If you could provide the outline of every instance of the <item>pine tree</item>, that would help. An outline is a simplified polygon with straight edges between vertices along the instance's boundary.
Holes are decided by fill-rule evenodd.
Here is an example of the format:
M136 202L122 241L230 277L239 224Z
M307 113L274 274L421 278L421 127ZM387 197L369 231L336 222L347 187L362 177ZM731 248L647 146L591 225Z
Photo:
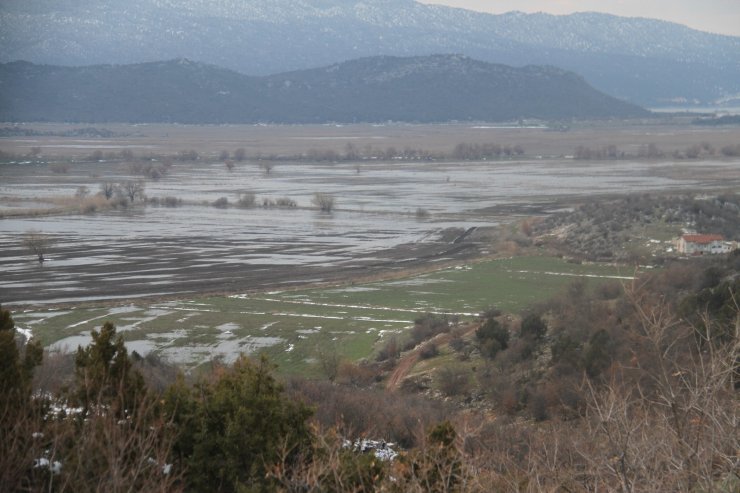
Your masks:
M92 330L93 342L85 348L79 347L75 358L76 390L73 396L83 409L83 416L87 415L95 405L110 406L112 411L121 418L131 414L142 400L146 391L142 376L133 369L123 339L120 335L116 337L116 329L112 323L106 322L99 332Z
M243 357L235 362L232 368L220 369L214 381L202 381L190 390L181 382L172 387L165 396L165 409L170 415L167 420L179 426L180 434L175 443L175 452L185 464L188 488L197 491L211 491L226 492L271 490L267 476L271 467L285 460L296 460L311 442L311 435L306 420L312 413L306 406L291 401L283 396L282 387L271 374L274 367L263 357L255 363Z
M16 337L15 324L9 311L4 309L0 305L0 396L11 407L20 408L27 404L30 397L34 368L42 362L43 349L38 341L30 340L20 349Z

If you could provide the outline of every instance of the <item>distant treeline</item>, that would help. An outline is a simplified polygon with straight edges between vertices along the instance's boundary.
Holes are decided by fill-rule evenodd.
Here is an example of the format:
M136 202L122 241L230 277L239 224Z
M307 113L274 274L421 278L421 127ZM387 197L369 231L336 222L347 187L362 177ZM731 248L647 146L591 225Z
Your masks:
M713 118L698 118L693 120L692 123L696 125L714 126L727 125L740 125L740 115L724 115L724 116Z
M339 162L351 162L373 160L388 161L392 160L409 161L460 160L470 161L477 160L505 159L524 155L525 151L521 145L505 145L490 143L459 143L451 150L447 152L408 147L398 148L391 146L384 148L368 145L360 148L349 142L342 151L331 149L310 149L303 153L290 155L257 153L249 155L244 148L238 148L233 151L224 150L219 152L217 159L227 164L231 170L235 163L247 160L254 161L280 161ZM137 155L130 149L118 151L105 151L98 149L88 155L77 159L85 161L126 161L161 162L170 165L174 162L191 162L215 158L211 155L207 156L193 149L179 151L170 155L148 153ZM41 148L35 147L29 155L23 155L0 151L0 160L17 160L31 157L38 158L41 154Z
M725 146L718 150L708 142L701 142L703 143L693 144L683 149L678 149L671 152L665 151L653 143L641 146L636 153L628 153L618 148L614 145L610 145L599 148L593 148L581 145L575 148L573 156L575 160L609 160L641 158L648 159L659 159L663 158L684 159L694 159L714 157L729 157L740 156L740 145L734 145Z
M119 133L103 128L90 127L73 129L61 131L43 131L30 128L25 128L18 125L0 128L0 137L32 137L43 136L66 137L98 137L107 138L128 136L130 134Z

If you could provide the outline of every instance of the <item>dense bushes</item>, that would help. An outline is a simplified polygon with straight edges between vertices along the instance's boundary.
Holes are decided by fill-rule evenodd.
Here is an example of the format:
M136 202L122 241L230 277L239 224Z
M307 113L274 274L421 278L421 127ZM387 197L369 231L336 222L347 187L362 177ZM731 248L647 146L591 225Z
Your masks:
M510 335L508 329L495 318L490 318L485 320L477 330L476 335L481 353L484 357L492 359L501 351L508 348Z
M540 235L565 231L560 240L570 253L593 259L628 258L628 253L624 247L639 234L645 234L641 228L656 228L673 227L677 236L681 229L689 225L697 231L704 233L721 234L730 240L740 238L740 223L736 220L740 212L740 196L736 194L724 194L708 199L700 199L689 196L668 196L636 195L606 203L602 201L584 203L575 210L552 215L536 225L535 234Z
M7 311L0 310L0 351L4 357L0 363L3 379L3 399L0 405L0 429L3 433L3 447L13 447L0 453L0 483L10 491L131 491L169 491L182 488L191 491L265 491L275 486L269 478L270 467L304 457L313 440L307 421L311 413L306 406L285 398L281 387L272 375L273 368L263 358L256 362L240 358L231 368L221 367L192 386L180 379L162 395L148 388L112 324L106 323L99 332L93 331L91 345L77 350L73 380L70 386L58 394L39 394L31 399L30 372L40 361L40 346L27 344L22 356L16 349L12 319Z
M309 449L311 438L307 422L311 412L303 405L284 398L281 387L271 374L273 367L263 358L254 363L242 357L230 368L220 369L211 381L200 381L192 388L180 381L164 394L164 417L176 425L178 431L173 446L174 461L186 470L185 481L192 491L226 491L263 490L271 485L266 476L272 464L289 463L297 459Z
M426 314L414 320L414 325L411 331L409 342L406 344L405 349L411 349L423 341L430 339L438 334L449 332L451 327L450 320L445 316L430 314Z

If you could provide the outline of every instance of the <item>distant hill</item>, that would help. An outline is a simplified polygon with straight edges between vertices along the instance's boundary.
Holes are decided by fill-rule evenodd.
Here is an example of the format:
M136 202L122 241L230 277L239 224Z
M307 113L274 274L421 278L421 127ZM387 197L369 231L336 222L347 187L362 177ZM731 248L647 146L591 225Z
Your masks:
M624 118L648 115L645 110L596 91L577 75L553 67L533 66L518 68L482 62L454 54L422 57L370 57L315 69L258 77L247 76L228 70L183 59L130 65L102 65L73 68L17 62L0 65L0 120L9 121L234 123L274 122L279 123L369 122L394 121L414 122L479 121L504 121L525 118L552 119Z
M616 97L643 105L711 102L740 93L740 38L697 31L674 23L585 12L566 16L513 13L493 15L405 0L36 0L3 0L0 5L0 62L19 60L58 65L125 64L180 58L184 57L249 74L263 75L322 66L342 61L377 55L414 56L456 52L484 61L518 66L550 64L581 74L593 86Z

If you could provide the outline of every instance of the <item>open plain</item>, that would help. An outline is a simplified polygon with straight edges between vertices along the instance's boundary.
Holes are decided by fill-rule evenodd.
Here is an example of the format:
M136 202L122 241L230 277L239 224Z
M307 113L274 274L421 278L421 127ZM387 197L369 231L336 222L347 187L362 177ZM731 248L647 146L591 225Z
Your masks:
M321 329L283 322L278 336L258 333L284 313L284 307L209 308L202 313L241 312L240 319L210 316L213 323L172 315L180 310L156 303L186 304L205 295L240 295L342 285L415 275L510 254L497 246L501 225L529 215L542 215L592 197L637 193L737 190L740 183L740 160L717 153L697 159L674 159L669 156L693 144L715 149L740 142L740 128L704 129L682 124L633 122L554 131L535 125L503 127L487 125L221 126L109 125L113 137L59 137L72 125L26 125L40 135L0 138L0 149L15 157L0 164L0 273L0 303L17 311L19 325L29 328L42 319L44 344L60 342L72 346L89 336L90 320L101 323L106 316L126 314L122 323L144 328L166 310L167 323L152 330L171 335L143 345L141 351L155 350L189 366L207 356L250 352L279 343L282 352L304 340L286 336L293 326L305 340ZM117 183L142 179L146 197L127 207L80 211L74 204L80 189L93 196L104 182ZM393 330L409 326L420 306L363 303L345 321L341 307L324 307L321 313L350 326L350 319L373 319L375 308L388 309ZM406 147L448 156L425 160L401 158L323 161L307 158L330 150L340 155L348 149L397 148L399 156ZM658 159L573 160L576 146L604 147L612 144L630 156L652 143L666 156ZM457 160L449 157L458 143L522 146L524 154L491 160ZM153 160L194 149L199 159L172 163L164 176L141 178L131 161ZM42 266L23 243L28 231L38 231L50 240ZM380 337L368 329L384 330L361 324L355 333L371 334L346 351L348 356L365 357ZM474 313L486 307L482 304L425 308L453 314ZM242 324L255 329L239 336L255 339L243 345L226 343ZM312 203L316 193L328 195L336 202L330 211L322 211ZM221 155L243 148L247 157L227 168ZM72 306L94 311L91 317L66 315ZM240 208L237 201L246 194L254 196L254 203ZM310 359L308 351L302 350L293 368ZM38 316L39 311L53 313L63 308L65 317ZM181 349L201 337L201 349ZM288 207L273 206L279 199L288 199ZM175 199L174 207L163 206L167 197ZM239 323L251 317L260 323ZM34 148L37 156L24 158Z

